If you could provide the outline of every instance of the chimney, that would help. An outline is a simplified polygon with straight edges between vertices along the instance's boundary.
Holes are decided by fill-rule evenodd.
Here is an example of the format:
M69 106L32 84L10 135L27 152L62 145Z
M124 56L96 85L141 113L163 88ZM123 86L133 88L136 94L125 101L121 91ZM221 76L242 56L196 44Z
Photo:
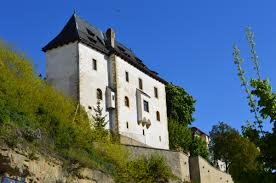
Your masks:
M115 32L111 29L113 28L108 28L106 32L107 42L107 46L110 47L114 48L115 46Z

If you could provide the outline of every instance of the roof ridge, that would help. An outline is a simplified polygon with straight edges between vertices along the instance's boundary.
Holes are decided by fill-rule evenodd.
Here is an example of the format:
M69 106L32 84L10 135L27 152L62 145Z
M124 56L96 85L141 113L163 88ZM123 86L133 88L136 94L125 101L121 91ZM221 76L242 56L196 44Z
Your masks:
M78 16L75 10L74 9L73 17L74 15L75 26L77 31L76 32L78 38L80 39L80 36L78 30L79 28L76 18Z

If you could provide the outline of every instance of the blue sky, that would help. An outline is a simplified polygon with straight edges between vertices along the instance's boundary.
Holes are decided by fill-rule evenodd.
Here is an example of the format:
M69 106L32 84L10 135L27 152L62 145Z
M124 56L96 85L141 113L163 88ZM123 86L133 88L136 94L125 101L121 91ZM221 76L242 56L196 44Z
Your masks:
M90 0L50 0L44 1L30 0L20 1L11 0L1 2L0 21L0 37L15 46L33 60L37 71L45 74L45 56L40 49L60 31L75 9L80 16L104 31L109 27L113 27L116 33L116 38L130 48L152 69L158 71L163 78L186 89L197 100L194 125L207 132L211 130L211 127L219 121L224 121L239 129L242 124L248 119L253 119L248 109L244 94L241 88L232 59L232 46L235 42L241 46L244 57L248 58L244 33L245 26L250 25L256 34L257 50L260 57L262 75L271 79L272 85L276 86L276 10L276 1L270 0L263 1L251 0L233 0L229 1L215 0L136 0L111 0L107 1L101 0L96 1ZM244 67L250 68L248 61Z

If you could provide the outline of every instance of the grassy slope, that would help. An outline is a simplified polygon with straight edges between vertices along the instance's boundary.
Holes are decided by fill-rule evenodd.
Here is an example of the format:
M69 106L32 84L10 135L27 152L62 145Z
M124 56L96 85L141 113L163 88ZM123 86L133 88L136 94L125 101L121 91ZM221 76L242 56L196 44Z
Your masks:
M30 147L39 151L55 154L63 157L67 162L76 161L87 167L99 169L113 175L117 181L124 182L156 182L170 178L172 174L162 158L155 156L148 158L150 159L142 158L132 161L128 161L128 152L121 146L115 143L110 137L91 128L91 123L83 109L80 108L76 114L77 103L64 95L56 91L44 81L40 78L36 76L29 61L23 55L8 47L2 42L0 42L0 143L5 143L12 147L18 146L18 144ZM102 145L97 146L93 145L96 141Z

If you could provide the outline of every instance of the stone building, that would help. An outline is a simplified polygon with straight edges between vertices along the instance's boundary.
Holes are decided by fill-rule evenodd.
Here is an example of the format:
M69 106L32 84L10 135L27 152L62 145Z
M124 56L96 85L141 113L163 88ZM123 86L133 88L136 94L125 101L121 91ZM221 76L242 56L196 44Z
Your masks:
M208 149L209 146L210 140L210 139L209 135L208 135L198 128L196 127L191 127L190 130L191 128L193 138L197 137L199 138L206 143Z
M86 110L89 115L93 115L93 109L99 100L109 121L107 128L117 131L124 138L126 143L133 142L156 148L169 149L166 101L165 85L166 81L159 77L157 73L151 70L129 49L115 39L115 32L110 28L104 33L84 20L74 13L59 34L42 49L46 55L46 73L47 81L59 90L76 99Z
M206 142L207 148L209 151L209 145L211 140L209 136L210 135L208 135L198 128L196 127L192 127L191 129L193 138L197 137L198 138L199 138L205 142ZM219 169L221 171L226 172L226 166L225 162L224 162L220 160L216 160L214 163L215 167ZM211 156L210 159L212 159Z

